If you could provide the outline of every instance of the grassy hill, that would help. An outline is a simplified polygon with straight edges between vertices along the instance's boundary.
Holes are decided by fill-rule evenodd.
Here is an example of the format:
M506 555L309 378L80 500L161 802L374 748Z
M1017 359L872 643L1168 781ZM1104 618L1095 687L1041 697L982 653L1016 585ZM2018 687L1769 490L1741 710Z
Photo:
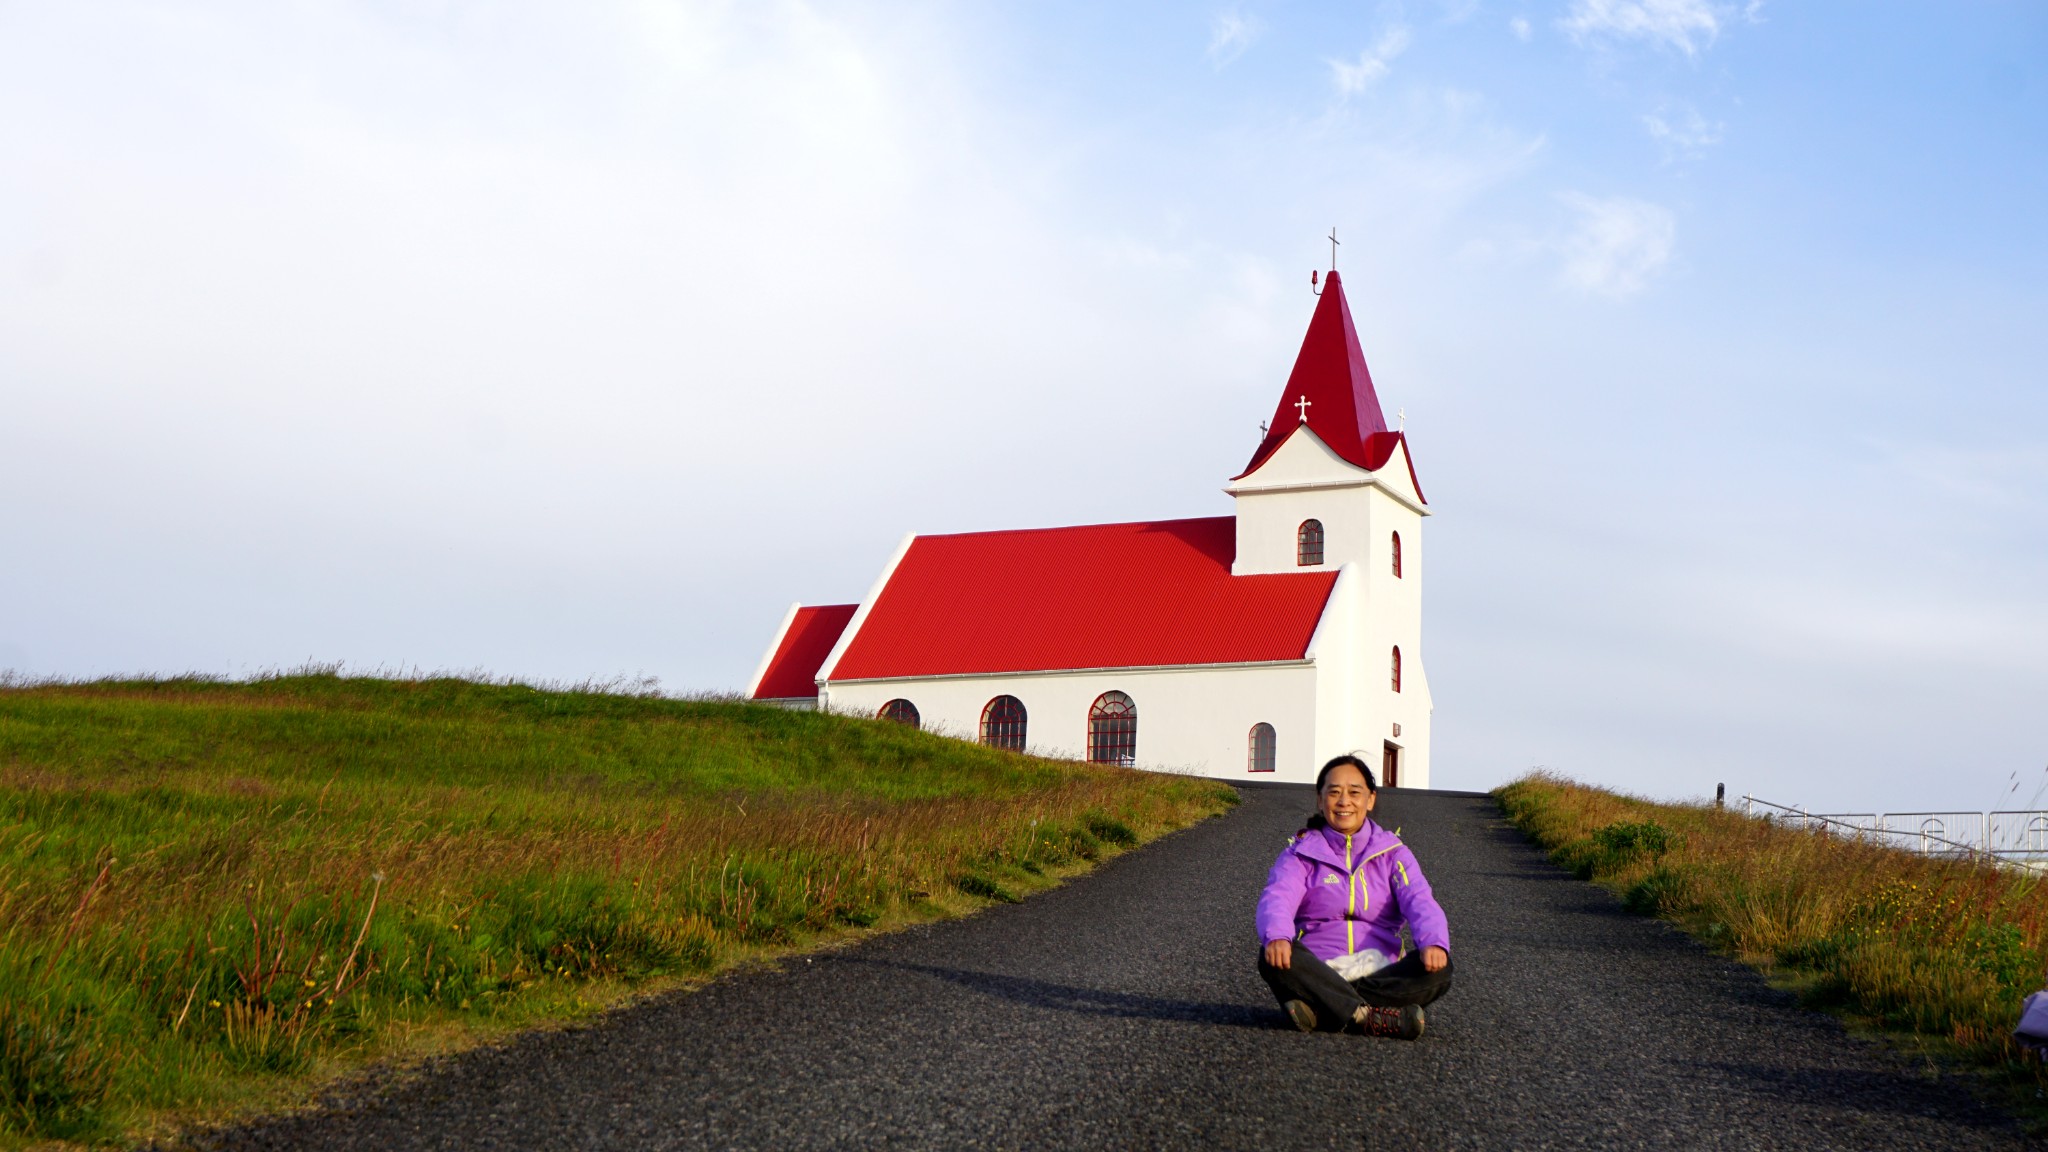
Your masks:
M111 1138L287 1101L321 1078L364 1062L459 1047L520 1027L580 1016L627 995L861 930L958 913L1037 889L1103 856L1225 809L1235 796L1219 783L1012 755L890 724L728 702L694 702L450 680L398 681L304 675L237 683L177 679L0 688L0 1145L35 1136Z

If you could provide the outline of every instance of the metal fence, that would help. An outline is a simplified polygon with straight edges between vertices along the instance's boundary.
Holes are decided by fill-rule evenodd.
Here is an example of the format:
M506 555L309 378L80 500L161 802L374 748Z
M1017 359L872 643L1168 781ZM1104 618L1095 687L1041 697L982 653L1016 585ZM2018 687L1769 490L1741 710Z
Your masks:
M1743 801L1744 814L1767 816L1780 824L1844 837L1864 839L1923 854L1965 857L1980 856L2032 869L2048 870L2048 811L1865 813L1813 813L1797 806L1781 805L1745 794Z

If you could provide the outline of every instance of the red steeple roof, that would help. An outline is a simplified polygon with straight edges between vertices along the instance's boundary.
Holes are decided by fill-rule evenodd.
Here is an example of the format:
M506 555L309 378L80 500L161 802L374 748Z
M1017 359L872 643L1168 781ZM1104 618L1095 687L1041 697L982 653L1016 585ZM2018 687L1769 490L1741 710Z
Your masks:
M1389 434L1342 288L1338 272L1330 271L1287 384L1265 437L1241 476L1256 470L1304 421L1300 400L1307 399L1306 423L1317 436L1343 459L1368 470L1378 470L1392 453L1394 434Z

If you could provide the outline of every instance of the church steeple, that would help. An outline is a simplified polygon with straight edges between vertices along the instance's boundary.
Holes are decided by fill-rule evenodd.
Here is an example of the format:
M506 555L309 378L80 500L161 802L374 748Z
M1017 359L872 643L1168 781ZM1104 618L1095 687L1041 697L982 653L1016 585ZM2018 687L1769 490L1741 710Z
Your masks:
M1370 471L1386 461L1385 442L1368 446L1369 437L1389 432L1336 271L1331 270L1328 276L1293 368L1266 435L1241 476L1253 472L1303 423L1340 457Z

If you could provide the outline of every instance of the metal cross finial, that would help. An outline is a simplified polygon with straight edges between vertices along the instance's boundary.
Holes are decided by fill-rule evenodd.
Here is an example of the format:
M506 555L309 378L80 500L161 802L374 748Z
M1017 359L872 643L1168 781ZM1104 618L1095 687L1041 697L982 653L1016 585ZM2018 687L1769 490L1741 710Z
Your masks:
M1304 394L1297 402L1296 406L1300 414L1300 421L1305 424L1307 417L1306 415L1307 409L1312 406L1312 402L1307 400Z
M1335 266L1337 254L1337 248L1340 243L1337 237L1337 231L1334 225L1328 238L1332 245L1331 271L1335 271Z
M1269 432L1269 428L1267 423L1262 421L1259 426L1262 439L1267 436Z
M1405 408L1397 409L1397 418L1399 422L1399 430L1405 431Z

